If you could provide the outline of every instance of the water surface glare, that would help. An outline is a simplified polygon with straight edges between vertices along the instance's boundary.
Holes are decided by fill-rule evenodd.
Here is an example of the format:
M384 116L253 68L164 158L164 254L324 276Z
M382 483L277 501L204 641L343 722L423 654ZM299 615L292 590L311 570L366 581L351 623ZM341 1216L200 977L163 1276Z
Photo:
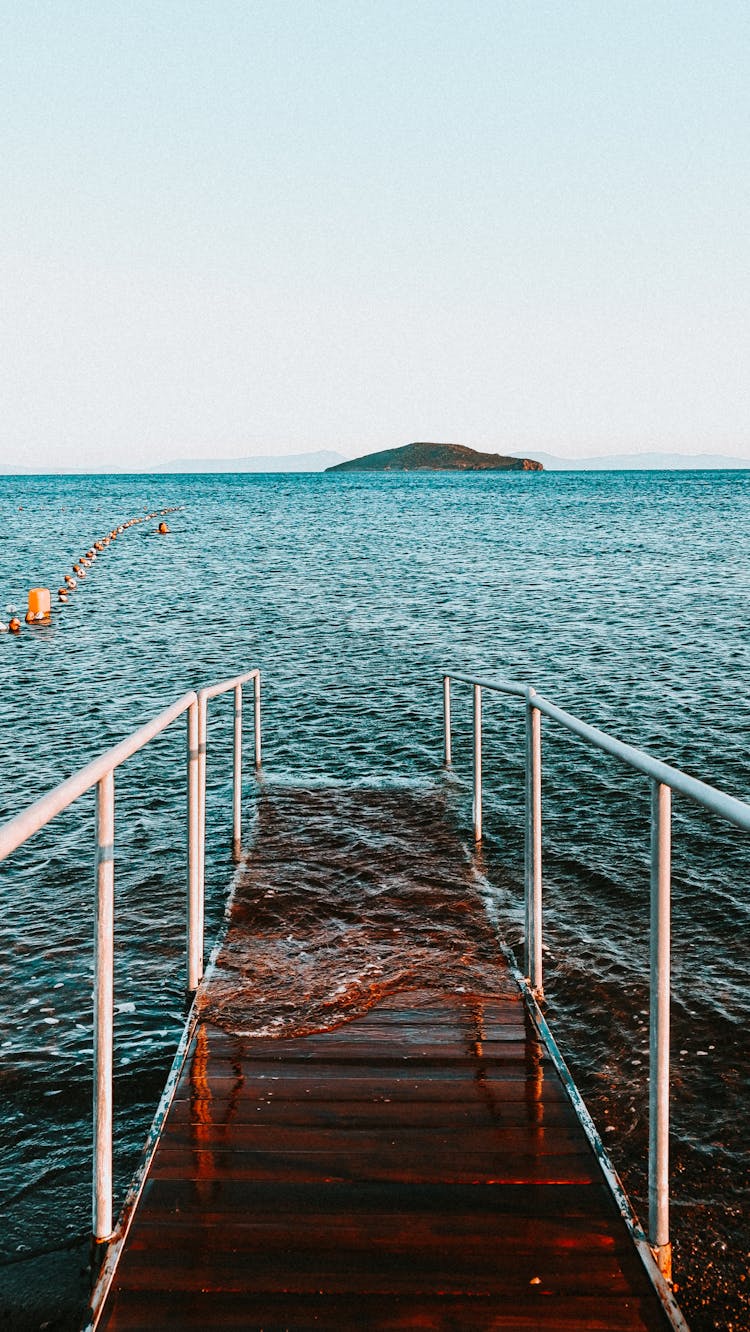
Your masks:
M253 1000L242 1020L254 1030L276 1017L283 1030L340 1020L386 986L455 954L465 968L488 966L488 934L429 896L437 877L435 843L424 838L424 936L392 873L395 861L415 879L420 849L381 831L391 802L422 836L429 792L461 842L466 870L503 938L518 948L522 937L523 709L517 701L485 697L485 844L471 861L471 691L454 688L454 775L441 775L441 672L445 668L524 680L583 718L742 798L750 798L748 614L750 583L750 473L546 473L498 475L293 475L0 478L0 621L38 584L53 589L52 623L0 636L0 821L6 819L191 687L259 665L263 673L266 812L251 771L250 695L247 699L245 840L269 846L262 892L275 872L286 885L287 934L264 898L256 920L266 942L255 960L267 1008ZM90 1204L91 1014L94 800L89 793L0 868L0 1111L4 1148L0 1168L0 1313L13 1327L71 1326L85 1285ZM674 798L672 1219L679 1294L693 1329L748 1327L748 1176L748 838ZM649 783L544 721L545 984L550 1022L642 1217L647 1120ZM182 1024L184 976L184 718L116 774L116 1176L120 1199L138 1156ZM208 935L217 934L231 877L231 702L214 703L209 735ZM56 605L57 588L76 560L117 523L173 504L169 535L159 536L154 519L131 527L97 557L66 606ZM274 807L301 830L273 863ZM304 821L331 856L310 869ZM293 983L272 987L285 939ZM306 865L312 890L293 892L295 866ZM378 956L365 926L383 921L383 947ZM408 961L394 930L419 941Z

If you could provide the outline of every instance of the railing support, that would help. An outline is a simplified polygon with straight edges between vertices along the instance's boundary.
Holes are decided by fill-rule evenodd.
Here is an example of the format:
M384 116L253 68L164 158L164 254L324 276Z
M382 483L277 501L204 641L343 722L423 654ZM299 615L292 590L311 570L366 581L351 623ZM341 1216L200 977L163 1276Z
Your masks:
M232 858L235 863L239 862L241 855L242 815L242 684L237 684L234 689L233 799L233 823Z
M477 844L482 840L482 695L481 686L474 684L473 689L473 819L474 839Z
M668 1279L671 1275L671 1244L669 1238L669 1065L670 1043L670 892L671 870L671 789L655 779L652 784L651 819L650 999L649 1130L649 1240L661 1271Z
M188 864L187 957L187 988L189 995L194 993L201 979L203 946L200 930L200 814L199 705L196 701L190 704L187 713L187 801L188 805L187 854Z
M254 678L254 760L256 769L260 768L262 763L261 742L261 685L260 672L256 671Z
M198 839L198 872L195 917L195 929L200 953L199 970L199 979L203 973L205 873L206 823L206 783L207 761L207 707L208 701L205 690L198 692L198 802L199 816Z
M446 675L443 678L444 743L444 763L445 767L450 767L452 763L451 726L451 685L450 676Z
M113 1112L112 1087L113 1066L114 904L114 774L111 769L97 782L96 815L96 866L94 992L94 1060L92 1229L95 1242L105 1241L112 1233L113 1192L112 1179Z
M525 913L525 972L532 990L539 999L543 996L542 851L541 733L541 714L533 704L534 689L529 689L526 704L525 825L524 899Z

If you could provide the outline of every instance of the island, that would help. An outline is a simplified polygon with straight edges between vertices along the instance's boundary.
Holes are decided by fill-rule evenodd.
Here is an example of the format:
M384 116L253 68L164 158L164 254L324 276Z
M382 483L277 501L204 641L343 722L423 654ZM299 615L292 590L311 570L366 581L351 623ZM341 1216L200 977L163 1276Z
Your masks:
M380 451L327 467L325 472L392 471L543 471L543 464L534 460L479 452L466 446L456 444L427 442L414 442L401 447Z

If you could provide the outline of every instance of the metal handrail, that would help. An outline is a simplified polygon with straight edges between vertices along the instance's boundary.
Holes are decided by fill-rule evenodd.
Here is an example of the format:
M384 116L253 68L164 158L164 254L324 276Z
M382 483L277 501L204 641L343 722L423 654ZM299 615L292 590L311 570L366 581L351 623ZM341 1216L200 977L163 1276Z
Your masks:
M189 691L171 705L115 746L93 760L0 827L0 862L4 859L106 775L142 748L197 700L195 691Z
M0 863L92 787L96 786L96 897L95 901L94 1068L92 1227L95 1242L104 1242L112 1235L113 1223L113 1070L114 998L114 771L187 712L187 990L192 996L203 974L204 941L205 851L207 702L233 689L235 700L233 761L233 859L240 859L241 835L242 718L242 685L254 680L254 748L256 769L261 766L260 672L256 669L195 691L188 691L158 715L91 762L0 827Z
M444 760L447 767L452 765L451 681L469 684L473 691L473 830L476 843L482 841L482 690L524 698L526 720L524 894L525 934L524 972L533 995L543 997L542 942L542 787L541 714L546 715L590 745L614 757L650 779L651 785L649 1130L649 1215L648 1238L660 1269L667 1278L671 1273L671 1244L669 1236L669 1125L671 794L673 789L746 831L750 831L750 805L590 725L541 696L529 685L508 681L491 681L473 676L443 673L444 731Z

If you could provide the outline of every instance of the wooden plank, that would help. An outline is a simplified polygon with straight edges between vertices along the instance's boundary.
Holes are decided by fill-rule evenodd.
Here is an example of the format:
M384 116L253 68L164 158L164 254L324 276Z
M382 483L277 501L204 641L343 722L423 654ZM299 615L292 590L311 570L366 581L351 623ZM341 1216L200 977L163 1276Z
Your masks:
M258 1081L279 1078L312 1081L317 1076L348 1078L358 1081L410 1081L414 1084L439 1079L466 1084L475 1078L489 1085L509 1079L532 1083L546 1074L553 1076L555 1068L550 1061L531 1069L522 1053L513 1046L503 1059L479 1060L474 1057L421 1060L404 1058L380 1059L368 1062L364 1056L353 1056L347 1059L294 1060L270 1059L247 1060L235 1067L225 1060L207 1060L198 1079L191 1084L188 1080L181 1082L180 1091L182 1095L193 1085L200 1094L205 1085L224 1080L234 1083L245 1078Z
M218 1131L227 1133L232 1126L269 1125L286 1125L290 1127L372 1128L379 1125L397 1124L435 1129L488 1128L488 1108L474 1096L470 1099L450 1097L429 1100L386 1096L332 1101L324 1088L320 1088L321 1097L287 1098L276 1096L246 1094L233 1098L227 1095L208 1099L191 1098L174 1102L171 1113L171 1122L173 1134L181 1125L212 1126ZM527 1103L521 1098L491 1109L492 1123L503 1129L536 1125L547 1127L562 1124L575 1128L578 1122L568 1099L541 1105Z
M408 1229L404 1225L405 1213L395 1208L341 1207L333 1211L322 1211L318 1190L309 1190L307 1200L299 1210L275 1213L270 1215L238 1210L232 1213L211 1209L204 1204L182 1209L177 1214L152 1204L132 1240L131 1249L173 1248L175 1236L182 1242L183 1231L195 1231L198 1222L212 1244L220 1237L209 1232L221 1228L221 1242L232 1248L284 1249L290 1247L328 1249L345 1241L349 1247L386 1246L397 1243L402 1252L418 1252L424 1243L463 1248L469 1239L477 1251L491 1253L493 1264L498 1260L498 1246L520 1252L539 1253L541 1249L564 1252L580 1247L595 1253L602 1248L622 1255L632 1249L626 1234L613 1231L610 1217L582 1215L528 1216L507 1212L477 1215L476 1210L452 1211L445 1214L408 1208Z
M165 1149L152 1164L151 1173L154 1179L237 1180L259 1181L277 1179L325 1184L331 1181L382 1181L472 1183L511 1183L522 1182L552 1184L591 1182L595 1177L595 1170L589 1155L584 1152L563 1158L539 1158L530 1152L512 1161L498 1163L494 1168L480 1155L463 1154L460 1163L433 1159L425 1152L416 1160L403 1153L393 1159L383 1160L377 1150L345 1160L335 1153L290 1152L244 1153L232 1159L232 1152L195 1151L190 1153Z
M245 1052L233 1052L209 1049L203 1052L200 1069L193 1072L192 1078L206 1074L225 1076L239 1072L250 1074L257 1070L279 1068L303 1068L312 1064L354 1066L360 1070L397 1070L409 1064L413 1067L424 1064L427 1069L455 1066L457 1072L480 1066L500 1068L516 1064L530 1075L554 1071L553 1062L537 1047L532 1047L527 1036L518 1037L514 1028L513 1039L485 1044L478 1048L468 1044L454 1048L435 1043L431 1050L415 1048L414 1043L399 1047L392 1042L380 1043L380 1050L375 1042L358 1045L352 1041L348 1047L309 1047L304 1052L285 1045L273 1051L258 1049Z
M587 1263L585 1254L542 1262L509 1253L504 1261L456 1265L452 1253L444 1263L439 1248L422 1253L416 1267L412 1255L351 1252L344 1247L336 1254L307 1253L296 1248L279 1253L248 1253L222 1248L211 1253L210 1260L203 1260L199 1243L178 1253L174 1246L149 1253L129 1248L123 1274L131 1290L158 1290L172 1287L188 1291L219 1289L246 1298L251 1309L254 1296L288 1292L299 1295L324 1291L329 1295L356 1294L362 1297L387 1293L432 1296L436 1290L448 1294L494 1295L498 1302L527 1299L531 1281L538 1277L542 1295L600 1295L603 1299L627 1296L632 1288L628 1277L615 1257Z
M456 1154L456 1130L462 1124L440 1127L422 1124L415 1126L393 1115L374 1125L297 1125L243 1124L233 1120L231 1125L199 1124L182 1125L171 1123L169 1138L158 1151L183 1154L197 1150L230 1153L238 1157L269 1153L311 1153L317 1156L352 1155L363 1158L374 1152L386 1152L390 1158L403 1155L416 1159L424 1156L435 1158ZM508 1158L516 1158L532 1150L535 1157L589 1154L573 1124L505 1127L495 1124L489 1125L473 1126L461 1157L481 1158L491 1163Z
M633 1297L602 1297L577 1294L553 1298L534 1287L523 1301L517 1299L510 1308L494 1296L435 1294L412 1297L395 1295L369 1296L365 1307L360 1296L332 1296L312 1291L301 1298L286 1292L281 1295L262 1294L254 1298L250 1319L246 1305L233 1294L211 1291L162 1290L132 1293L115 1300L107 1326L114 1332L154 1332L155 1328L183 1328L203 1332L210 1328L261 1329L265 1332L283 1332L291 1327L302 1332L324 1329L377 1329L394 1332L417 1328L444 1332L448 1329L484 1329L499 1332L540 1332L544 1327L559 1332L646 1332L654 1327L651 1302Z
M486 1185L434 1182L362 1182L331 1181L325 1185L326 1208L347 1213L382 1210L397 1212L408 1226L412 1214L431 1213L444 1217L470 1213L481 1219L482 1227L501 1216L524 1218L605 1218L613 1229L620 1220L613 1200L597 1179L593 1183L548 1185L531 1182ZM139 1224L154 1210L166 1210L177 1216L192 1208L208 1212L218 1211L229 1218L236 1214L265 1216L303 1213L320 1208L322 1195L318 1187L285 1180L253 1182L236 1180L155 1180L150 1177L145 1186Z
M315 1084L302 1072L295 1071L288 1075L279 1068L260 1075L241 1074L230 1078L211 1078L210 1087L194 1091L184 1084L177 1089L175 1106L217 1107L216 1114L244 1104L280 1104L285 1102L299 1106L317 1103L401 1104L476 1106L489 1098L493 1114L503 1114L510 1103L525 1106L530 1115L540 1115L550 1106L571 1106L560 1079L540 1080L529 1077L524 1070L498 1078L494 1073L481 1080L485 1096L478 1095L477 1088L463 1076L446 1074L440 1070L428 1078L411 1074L394 1078L361 1072L353 1076L341 1076L341 1070L331 1071L323 1082Z

